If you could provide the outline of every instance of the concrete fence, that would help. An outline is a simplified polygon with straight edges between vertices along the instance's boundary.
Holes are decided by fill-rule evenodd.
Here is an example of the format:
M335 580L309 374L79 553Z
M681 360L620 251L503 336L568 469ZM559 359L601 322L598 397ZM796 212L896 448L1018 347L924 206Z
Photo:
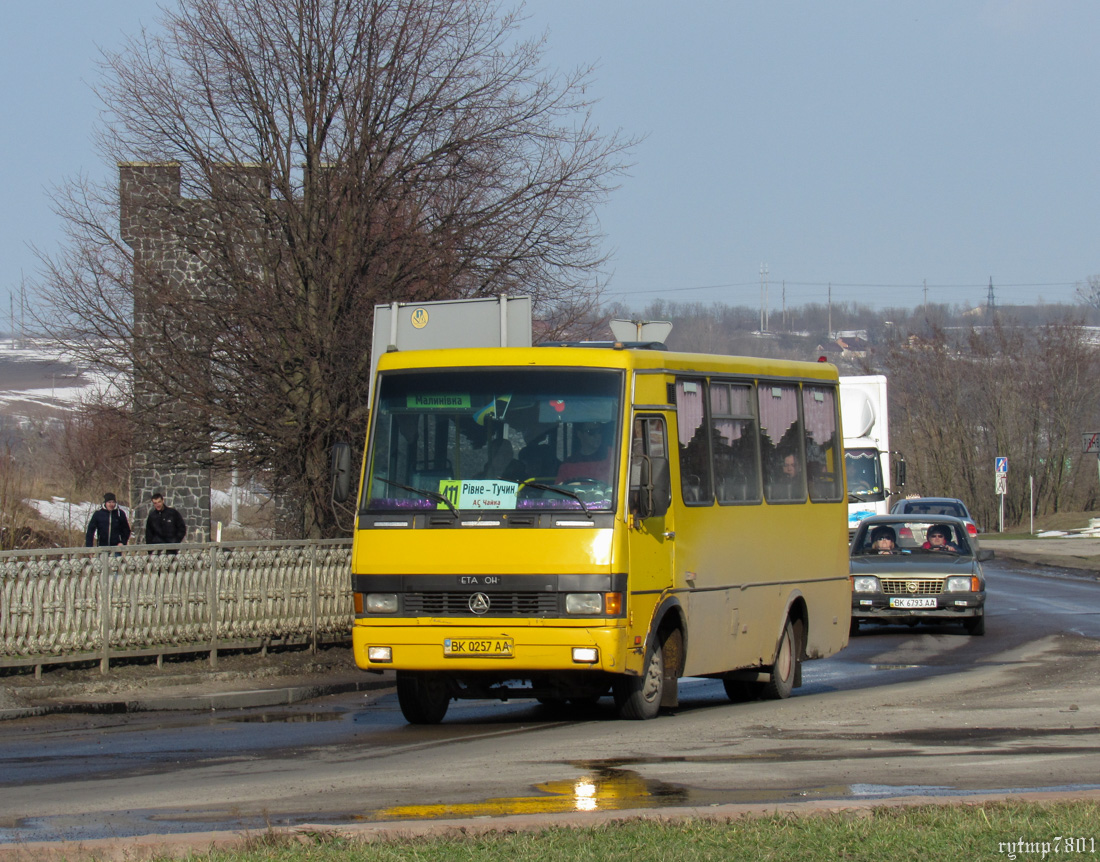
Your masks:
M34 666L39 674L43 665L98 660L105 674L112 659L156 655L159 664L167 654L207 653L215 667L219 650L308 643L315 649L320 642L349 640L353 614L350 586L350 540L317 541L237 542L159 546L130 546L116 550L64 549L0 552L0 667Z

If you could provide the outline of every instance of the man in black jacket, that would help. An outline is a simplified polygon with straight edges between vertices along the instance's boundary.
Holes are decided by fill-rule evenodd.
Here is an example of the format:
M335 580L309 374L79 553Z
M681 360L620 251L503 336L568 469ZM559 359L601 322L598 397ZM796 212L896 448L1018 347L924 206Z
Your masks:
M182 542L186 534L187 530L184 519L177 510L166 505L163 496L159 491L152 495L151 501L153 507L148 514L145 530L145 544L176 544ZM175 553L174 549L169 553Z
M118 508L115 495L111 493L105 493L103 506L92 515L87 528L85 547L91 547L96 546L107 547L127 544L131 534L131 529L125 512Z

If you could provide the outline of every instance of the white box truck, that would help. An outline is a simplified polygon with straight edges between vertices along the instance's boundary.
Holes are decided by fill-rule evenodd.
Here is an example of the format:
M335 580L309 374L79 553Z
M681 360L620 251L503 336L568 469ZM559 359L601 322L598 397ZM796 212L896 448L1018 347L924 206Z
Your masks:
M899 452L891 452L889 441L887 379L884 375L840 376L840 389L843 442L849 498L849 536L853 535L860 521L869 516L889 513L892 496L898 494L905 481L905 463Z

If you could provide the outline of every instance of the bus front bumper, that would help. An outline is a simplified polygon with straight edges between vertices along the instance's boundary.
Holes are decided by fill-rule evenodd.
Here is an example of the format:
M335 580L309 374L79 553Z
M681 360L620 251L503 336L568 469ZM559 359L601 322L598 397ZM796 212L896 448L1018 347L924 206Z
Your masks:
M451 672L484 671L522 676L526 673L574 671L600 671L623 674L626 663L626 629L622 626L554 626L470 625L466 622L453 624L368 625L357 622L353 627L353 650L356 663L361 669L374 671L391 670Z

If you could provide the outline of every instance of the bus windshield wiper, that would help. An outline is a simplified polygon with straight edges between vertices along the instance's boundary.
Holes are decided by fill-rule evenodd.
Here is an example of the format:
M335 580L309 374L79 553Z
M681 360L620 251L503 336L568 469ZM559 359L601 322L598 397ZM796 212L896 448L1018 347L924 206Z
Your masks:
M442 503L450 510L456 520L460 517L459 513L455 506L443 495L437 492L425 489L418 488L396 482L380 477L376 476L375 479L390 486L402 489L422 496L430 500Z
M526 481L519 483L520 487L527 487L554 492L567 496L576 500L580 505L583 511L588 518L592 520L592 516L582 498L574 492L559 486L530 481Z

